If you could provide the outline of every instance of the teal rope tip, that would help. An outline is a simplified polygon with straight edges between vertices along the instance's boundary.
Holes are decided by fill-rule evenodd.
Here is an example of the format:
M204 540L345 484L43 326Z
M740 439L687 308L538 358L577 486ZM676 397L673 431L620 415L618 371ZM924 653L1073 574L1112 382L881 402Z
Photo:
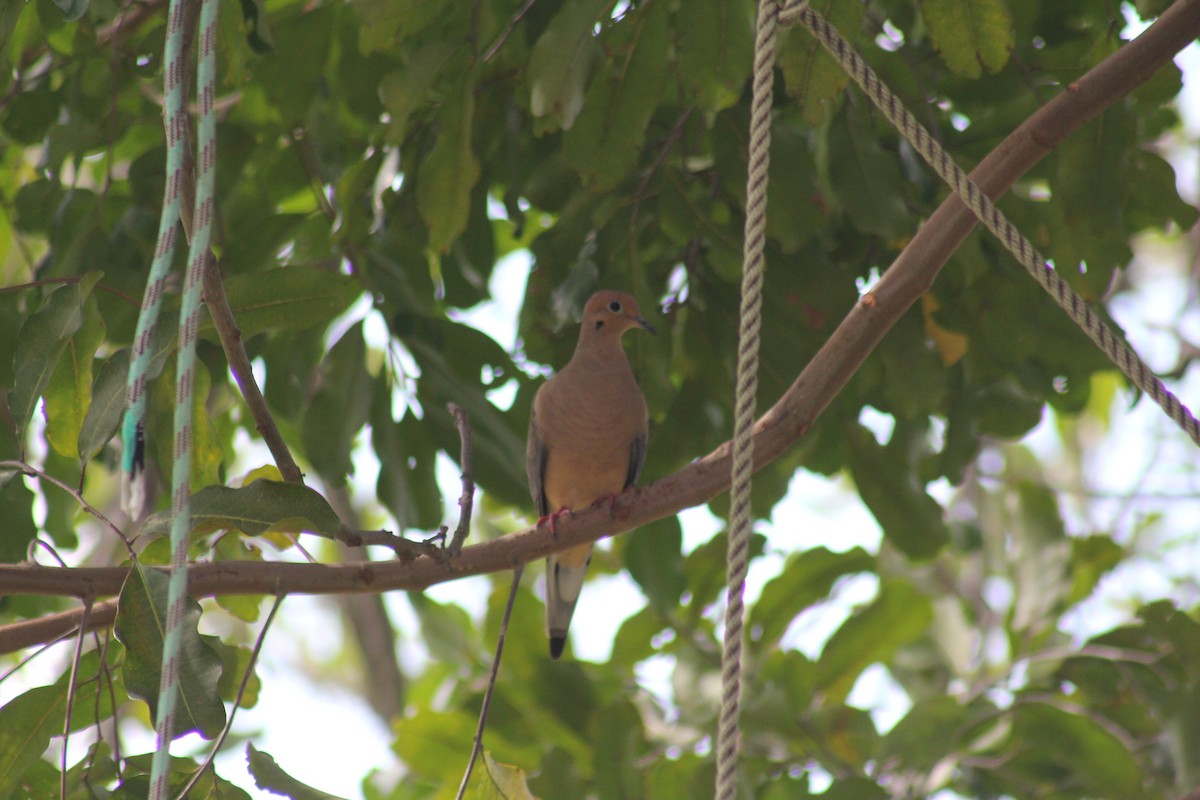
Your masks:
M121 506L130 519L137 519L141 517L145 507L146 490L145 485L145 450L144 425L141 419L127 411L122 424L122 441L123 445L121 479Z

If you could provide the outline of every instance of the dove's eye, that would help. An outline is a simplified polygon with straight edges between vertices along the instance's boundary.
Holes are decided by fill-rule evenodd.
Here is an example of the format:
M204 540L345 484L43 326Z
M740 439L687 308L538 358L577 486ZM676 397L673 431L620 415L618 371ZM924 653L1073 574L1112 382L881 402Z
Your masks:
M619 301L614 300L609 303L608 307L611 312L618 313L622 311L622 307Z

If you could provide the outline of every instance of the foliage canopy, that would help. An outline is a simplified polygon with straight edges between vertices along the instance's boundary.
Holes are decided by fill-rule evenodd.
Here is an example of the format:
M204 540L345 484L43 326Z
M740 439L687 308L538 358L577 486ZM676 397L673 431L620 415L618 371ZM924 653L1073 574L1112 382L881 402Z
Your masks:
M220 6L217 260L227 295L272 413L311 488L251 481L280 475L249 443L258 439L211 323L202 331L192 478L200 507L193 547L198 560L297 560L293 530L327 537L315 550L329 561L347 556L333 541L344 521L429 535L447 513L436 461L460 452L451 401L468 411L483 506L473 532L486 538L517 528L530 503L521 469L528 409L544 365L565 364L575 343L572 315L596 286L626 288L661 309L658 340L633 342L629 353L651 409L648 479L669 474L730 437L755 11L749 0L515 2L511 0L245 0ZM784 552L762 536L755 549L782 562L750 610L743 723L743 797L917 797L1172 798L1200 787L1200 621L1169 586L1108 629L1078 634L1067 623L1161 520L1136 512L1112 528L1096 525L1089 503L1057 495L1052 469L1087 470L1096 427L1122 390L1112 367L996 243L976 231L797 445L755 475L754 513L768 518L799 471L850 480L883 533L878 545ZM51 550L82 566L127 560L121 540L86 514L68 487L115 518L119 420L133 334L165 184L161 91L165 3L38 0L0 7L0 279L0 563ZM710 794L725 533L689 549L674 518L614 539L593 572L628 571L646 606L620 624L607 661L547 661L537 593L520 590L476 784L494 781L544 797L702 797ZM760 408L775 401L947 192L802 29L780 35L772 132ZM965 167L975 164L1036 109L1126 44L1126 15L1152 20L1170 3L1078 0L812 0ZM1169 64L1029 170L1000 205L1085 298L1102 303L1137 291L1132 244L1145 235L1177 239L1197 223L1195 199L1181 197L1161 143L1183 136L1175 104L1182 74ZM139 725L157 682L159 573L132 570L111 637L101 632L77 668L0 706L0 798L55 796L62 776L45 754L62 732L106 731L66 776L69 797L143 797L150 758L117 750L108 720ZM367 680L363 692L392 723L404 777L365 783L369 798L452 797L468 753L508 580L498 575L483 618L417 593L408 596L429 658L387 692ZM193 636L184 686L193 729L215 736L247 668L261 599L229 595L195 605L223 634ZM177 293L161 317L147 434L159 488L169 483ZM469 323L466 312L493 298L498 265L525 257L532 263L512 348ZM875 587L817 649L796 642L797 619L832 604L851 579ZM883 665L906 709L887 725L849 698L872 665ZM287 777L289 754L247 749L258 784L296 798L323 796ZM0 581L0 626L77 607L77 599L11 594ZM166 561L163 493L134 547L144 566ZM395 660L392 628L373 646L360 610L352 627L365 657L341 670ZM1058 462L1018 443L1052 411ZM652 695L642 668L660 658L672 666L671 691ZM189 797L245 796L220 777L200 782ZM354 489L378 462L373 498ZM252 675L241 702L252 706L261 685ZM175 759L179 786L198 762ZM1181 345L1175 376L1184 376L1192 352Z

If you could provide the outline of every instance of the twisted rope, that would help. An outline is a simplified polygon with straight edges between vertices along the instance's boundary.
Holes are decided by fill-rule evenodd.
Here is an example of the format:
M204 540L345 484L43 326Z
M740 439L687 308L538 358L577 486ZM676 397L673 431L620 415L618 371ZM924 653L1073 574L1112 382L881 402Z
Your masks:
M143 515L145 501L144 476L144 429L146 376L150 361L151 347L171 262L175 251L187 125L184 84L188 72L183 57L183 31L186 0L172 0L169 4L164 77L165 101L164 118L167 153L166 181L156 249L136 328L127 383L126 409L122 426L122 507L130 518L136 520Z
M727 559L727 601L722 662L722 701L718 720L716 800L732 800L736 794L736 769L740 743L739 723L745 580L747 574L751 523L750 494L753 459L752 429L755 415L763 274L773 77L779 0L761 0L757 15L750 136L739 339L731 481L731 502Z
M1119 369L1143 392L1154 400L1164 411L1196 444L1200 445L1200 424L1185 405L1167 388L1151 369L1049 265L1046 260L918 122L836 29L809 7L806 1L790 3L779 13L779 24L786 25L800 21L843 67L871 100L935 171L957 194L964 203L1020 262L1036 281Z
M187 556L190 527L190 478L195 356L202 285L211 236L214 200L216 155L216 123L215 116L217 0L202 0L200 16L198 95L200 114L198 144L196 198L193 230L180 313L179 348L176 376L171 544L172 570L168 587L168 605L156 733L156 749L152 761L150 800L167 800L169 789L169 747L173 738L184 616L187 598ZM172 1L172 10L183 4Z

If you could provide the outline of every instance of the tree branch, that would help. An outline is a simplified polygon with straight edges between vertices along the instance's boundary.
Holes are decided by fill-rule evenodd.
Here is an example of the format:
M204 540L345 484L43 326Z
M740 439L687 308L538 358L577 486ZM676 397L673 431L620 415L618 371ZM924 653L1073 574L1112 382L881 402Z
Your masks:
M191 595L306 593L373 593L396 589L419 590L447 580L508 569L566 549L623 532L707 501L729 488L730 450L728 442L673 475L620 495L612 505L589 508L557 522L556 529L532 528L463 549L459 558L441 561L426 555L409 562L370 562L333 565L255 562L196 563L188 572ZM974 218L956 197L950 197L942 204L871 291L860 300L779 401L754 426L755 470L774 460L806 432L896 320L928 289L941 267L975 224ZM1025 121L973 170L970 177L994 198L1068 136L1109 105L1139 86L1200 33L1200 0L1179 0L1140 36L1104 61ZM0 564L0 594L102 596L117 594L128 567L67 568ZM81 623L78 611L0 628L0 653L48 640ZM105 625L104 603L93 607L90 624Z
M226 295L215 255L210 249L206 256L203 279L203 298L231 370L260 436L268 448L284 481L303 484L303 475L290 452L259 388L240 331ZM195 209L195 171L189 131L185 125L184 135L188 140L184 149L184 163L182 171L181 202L180 218L187 238L190 243ZM185 23L184 61L191 48L198 22L199 3L191 3L187 8L187 14L196 16Z
M447 550L451 557L456 557L461 553L462 547L469 533L472 515L475 484L473 476L473 456L469 420L465 410L456 403L450 403L447 408L453 416L460 438L460 461L462 490L458 502L460 509L460 519Z

